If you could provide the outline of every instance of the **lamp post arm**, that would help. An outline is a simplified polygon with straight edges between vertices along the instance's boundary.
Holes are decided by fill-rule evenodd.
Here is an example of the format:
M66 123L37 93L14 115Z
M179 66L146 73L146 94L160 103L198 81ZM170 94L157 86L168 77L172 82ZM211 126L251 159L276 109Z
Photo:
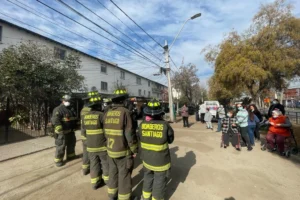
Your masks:
M169 53L174 43L183 29L183 28L188 21L192 19L190 18L188 18L184 23L179 31L171 44L169 48Z

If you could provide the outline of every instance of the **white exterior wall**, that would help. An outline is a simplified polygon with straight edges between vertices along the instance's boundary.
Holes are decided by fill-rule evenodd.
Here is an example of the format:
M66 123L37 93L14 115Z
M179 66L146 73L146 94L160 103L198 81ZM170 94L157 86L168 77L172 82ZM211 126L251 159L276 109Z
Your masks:
M78 72L85 77L85 84L89 91L94 85L100 93L105 93L112 94L117 84L125 86L128 90L129 94L133 96L141 96L148 97L150 91L150 97L154 97L162 100L161 90L166 89L167 87L158 83L152 81L141 77L141 84L137 84L137 75L128 71L122 69L113 64L109 64L101 60L87 55L83 53L79 52L80 53L82 64L81 62L82 67ZM50 40L46 39L45 37L34 34L30 32L0 21L0 26L2 26L2 37L0 40L0 51L5 48L9 47L11 45L16 45L22 42L34 41L43 45L46 45L50 48L58 47L62 49L66 50L67 53L75 50ZM107 82L108 86L107 91L101 89L101 82ZM107 73L101 73L101 64L107 65ZM125 71L125 80L121 79L121 71ZM148 81L150 81L150 88L148 85ZM141 91L141 95L139 95L139 88Z

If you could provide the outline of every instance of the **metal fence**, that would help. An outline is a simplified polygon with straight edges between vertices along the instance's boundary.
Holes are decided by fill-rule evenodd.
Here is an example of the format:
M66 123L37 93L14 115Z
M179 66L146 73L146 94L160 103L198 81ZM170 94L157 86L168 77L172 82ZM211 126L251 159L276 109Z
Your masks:
M49 113L48 104L46 103L43 108L43 112L39 112L39 115L35 116L37 114L31 112L25 107L26 103L20 102L12 104L9 98L5 98L0 101L0 144L2 144L21 141L38 137L46 136L46 126L49 119ZM20 123L17 120L13 123L10 121L11 117L17 116L21 112L26 116L28 116L28 119ZM33 120L32 117L33 116L36 118L40 117L40 120ZM32 122L28 122L29 117Z
M289 117L290 121L295 124L300 124L300 111L298 111L286 110L285 113L285 115ZM268 109L262 109L261 111L264 115L268 114Z

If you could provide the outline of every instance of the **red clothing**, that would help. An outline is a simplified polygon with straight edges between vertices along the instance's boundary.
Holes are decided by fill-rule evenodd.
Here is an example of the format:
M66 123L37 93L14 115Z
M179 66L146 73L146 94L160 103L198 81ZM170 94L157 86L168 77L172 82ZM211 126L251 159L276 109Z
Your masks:
M289 128L285 127L279 127L271 125L270 125L269 129L269 133L280 135L285 137L289 137L290 135L290 133ZM269 120L270 124L272 121L275 125L278 124L284 124L286 120L286 116L285 116L282 115L277 118L270 118Z

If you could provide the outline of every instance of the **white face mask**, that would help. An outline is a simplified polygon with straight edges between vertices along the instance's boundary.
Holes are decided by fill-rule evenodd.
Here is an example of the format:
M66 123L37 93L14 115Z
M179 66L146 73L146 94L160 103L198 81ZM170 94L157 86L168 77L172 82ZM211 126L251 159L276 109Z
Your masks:
M64 104L63 102L64 106L68 107L69 105L70 107L70 102L64 102Z
M227 114L227 115L230 119L232 116L232 114Z
M273 116L273 118L278 118L278 116Z

